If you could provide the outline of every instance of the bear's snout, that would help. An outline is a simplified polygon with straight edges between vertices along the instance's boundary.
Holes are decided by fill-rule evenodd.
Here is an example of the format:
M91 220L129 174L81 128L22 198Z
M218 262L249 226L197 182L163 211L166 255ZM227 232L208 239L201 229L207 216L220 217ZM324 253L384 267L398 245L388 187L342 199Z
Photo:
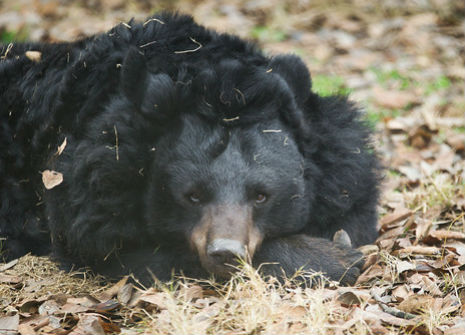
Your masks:
M208 271L223 277L228 277L233 270L238 259L251 260L255 251L262 240L262 234L254 225L252 218L252 208L248 205L241 205L226 204L222 205L214 205L206 206L202 211L202 217L199 223L193 230L190 237L191 246L193 250L197 252L203 267Z
M212 241L207 247L207 256L214 262L219 265L226 264L234 264L237 258L244 259L246 255L245 248L244 244L239 241L230 239L224 239L220 238Z

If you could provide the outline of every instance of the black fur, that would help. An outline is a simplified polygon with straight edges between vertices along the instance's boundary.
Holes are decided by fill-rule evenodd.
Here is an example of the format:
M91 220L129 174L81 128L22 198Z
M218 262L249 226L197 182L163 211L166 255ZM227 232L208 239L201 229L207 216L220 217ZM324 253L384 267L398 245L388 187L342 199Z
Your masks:
M164 13L142 23L121 24L106 33L72 43L48 44L17 44L0 46L0 232L5 259L18 257L29 251L39 254L51 253L64 264L87 265L102 273L115 276L133 271L142 278L147 278L146 267L162 279L170 278L172 268L194 276L206 275L197 257L189 248L189 235L199 221L202 206L209 203L248 204L257 192L265 193L269 199L264 205L253 205L253 222L265 239L256 254L255 261L279 261L288 273L302 267L328 273L333 279L339 279L342 264L350 264L361 255L329 241L337 230L345 229L355 246L372 242L376 238L378 164L371 145L369 132L361 121L358 109L344 97L321 97L311 92L310 73L297 56L266 57L253 45L231 35L216 33L194 23L190 17ZM40 172L47 169L63 173L64 183L50 190L44 190ZM193 207L184 196L193 190L201 195L202 204ZM41 51L41 62L31 61L24 53L29 50ZM68 145L60 156L55 152L66 137Z

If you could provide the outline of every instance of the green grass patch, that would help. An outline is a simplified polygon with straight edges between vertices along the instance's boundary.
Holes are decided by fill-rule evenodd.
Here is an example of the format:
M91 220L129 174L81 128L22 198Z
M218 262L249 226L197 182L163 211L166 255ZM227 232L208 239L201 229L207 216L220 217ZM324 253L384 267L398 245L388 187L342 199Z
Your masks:
M0 30L0 43L7 44L12 42L19 41L19 42L27 40L29 34L28 33L27 29L22 29L18 31L17 32L5 30Z
M365 114L365 121L372 130L376 129L376 125L386 119L390 119L398 117L401 115L401 110L397 109L394 110L382 108L377 108L376 110L370 109L369 108Z
M316 75L312 77L312 88L314 92L322 96L341 95L349 95L351 91L345 84L343 79L341 77L335 76L320 75Z
M451 86L451 82L450 79L443 75L433 80L435 81L426 84L425 90L425 94L428 95L435 92L442 90L447 89Z
M287 37L286 33L282 31L264 26L256 26L251 30L250 34L252 38L257 40L261 42L279 42L284 41Z
M378 83L383 84L381 85L386 85L390 82L399 82L400 89L404 90L407 89L413 85L416 82L407 76L401 73L397 70L393 70L385 71L375 68L371 68L371 70L376 76Z

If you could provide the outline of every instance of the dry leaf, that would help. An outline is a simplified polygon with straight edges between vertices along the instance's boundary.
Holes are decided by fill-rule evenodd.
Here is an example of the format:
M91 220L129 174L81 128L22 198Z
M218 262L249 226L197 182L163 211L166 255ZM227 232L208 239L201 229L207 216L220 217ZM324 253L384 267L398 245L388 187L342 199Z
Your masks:
M0 273L0 283L9 284L17 284L21 282L22 282L22 279L20 277L16 276L14 276L3 274Z
M366 256L370 255L371 254L379 252L379 247L376 245L364 245L356 249L358 250L364 254Z
M400 303L397 307L401 310L408 313L419 313L423 311L428 310L435 302L435 298L432 297L428 295L411 295L405 300Z
M47 316L36 315L29 318L23 319L19 325L18 330L21 335L27 335L34 334L38 331L43 329L42 328L47 326L50 322L50 318L51 317ZM46 333L48 332L43 332Z
M435 247L428 247L416 245L417 246L410 246L396 251L395 253L400 255L401 254L405 254L409 255L410 254L431 255L439 255L441 252L441 250Z
M378 86L373 89L373 96L376 103L380 106L393 109L398 109L403 108L409 105L418 103L418 98L416 94L410 92L404 91L398 91L386 90Z
M201 286L197 285L190 285L188 286L182 286L179 293L179 296L183 298L183 300L190 302L191 301L195 299L203 298L203 289Z
M129 277L128 276L124 276L124 277L111 287L100 294L98 297L101 301L107 301L116 296L122 287L123 288L126 284L127 282Z
M361 300L354 292L350 291L347 291L341 294L337 297L337 301L341 303L342 306L347 307L354 305L359 305L361 304Z
M17 315L12 316L0 317L0 333L3 335L13 335L17 334L18 330L19 322L19 315L15 314Z
M403 273L403 272L416 269L416 265L407 261L398 261L395 263L398 274L399 273Z
M63 182L63 174L58 172L49 170L46 170L42 172L42 180L44 185L47 190L49 190L59 185Z
M415 220L416 226L415 234L416 238L416 243L424 238L427 234L432 226L432 222L433 221L419 218Z
M7 270L13 267L18 263L18 259L15 259L5 264L0 265L0 272L2 272Z
M414 128L409 131L408 136L409 144L413 147L419 149L424 149L430 144L433 134L429 128L425 125L421 125Z
M37 63L40 62L42 54L40 51L26 51L25 54L26 57L30 60Z
M465 321L459 321L457 324L449 328L444 330L444 335L461 335L465 334Z
M68 335L105 335L105 332L100 322L100 318L93 314L79 314L79 321L75 328Z
M413 213L412 211L406 208L400 207L401 208L396 208L394 212L386 215L381 218L380 222L381 228L385 228L390 225L401 221L411 216Z
M411 183L416 183L420 180L422 176L420 170L415 167L411 166L400 166L396 169L398 169L398 171L405 175Z
M126 305L131 300L133 292L133 286L131 283L127 283L129 284L126 284L119 290L117 295L117 299L121 304Z
M399 302L403 301L410 295L406 285L401 285L397 287L392 291L392 296Z
M92 307L96 312L100 313L104 313L115 310L116 309L120 307L119 301L112 299L105 302L100 303L93 306Z
M455 231L445 230L437 230L429 232L429 236L430 236L437 239L438 240L447 240L451 239L458 240L465 240L465 233Z
M447 137L446 142L457 152L464 151L465 149L465 134L461 133L457 134L453 134Z
M142 301L153 305L159 309L162 310L167 309L167 301L170 297L164 292L156 292L151 288L141 295L137 300Z

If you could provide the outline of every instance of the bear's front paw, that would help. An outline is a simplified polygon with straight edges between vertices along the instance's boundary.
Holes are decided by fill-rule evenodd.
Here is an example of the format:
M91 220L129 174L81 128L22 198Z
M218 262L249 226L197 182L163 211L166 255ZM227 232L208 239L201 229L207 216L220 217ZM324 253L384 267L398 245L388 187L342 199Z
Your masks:
M354 284L361 272L364 262L363 254L351 247L350 239L337 237L332 241L321 238L312 237L304 234L299 234L265 241L260 249L254 258L254 266L266 263L260 268L265 275L272 275L278 277L282 277L283 272L288 277L292 277L297 271L302 270L306 272L320 272L330 279L337 281L344 285L350 285ZM314 279L305 279L311 284Z

